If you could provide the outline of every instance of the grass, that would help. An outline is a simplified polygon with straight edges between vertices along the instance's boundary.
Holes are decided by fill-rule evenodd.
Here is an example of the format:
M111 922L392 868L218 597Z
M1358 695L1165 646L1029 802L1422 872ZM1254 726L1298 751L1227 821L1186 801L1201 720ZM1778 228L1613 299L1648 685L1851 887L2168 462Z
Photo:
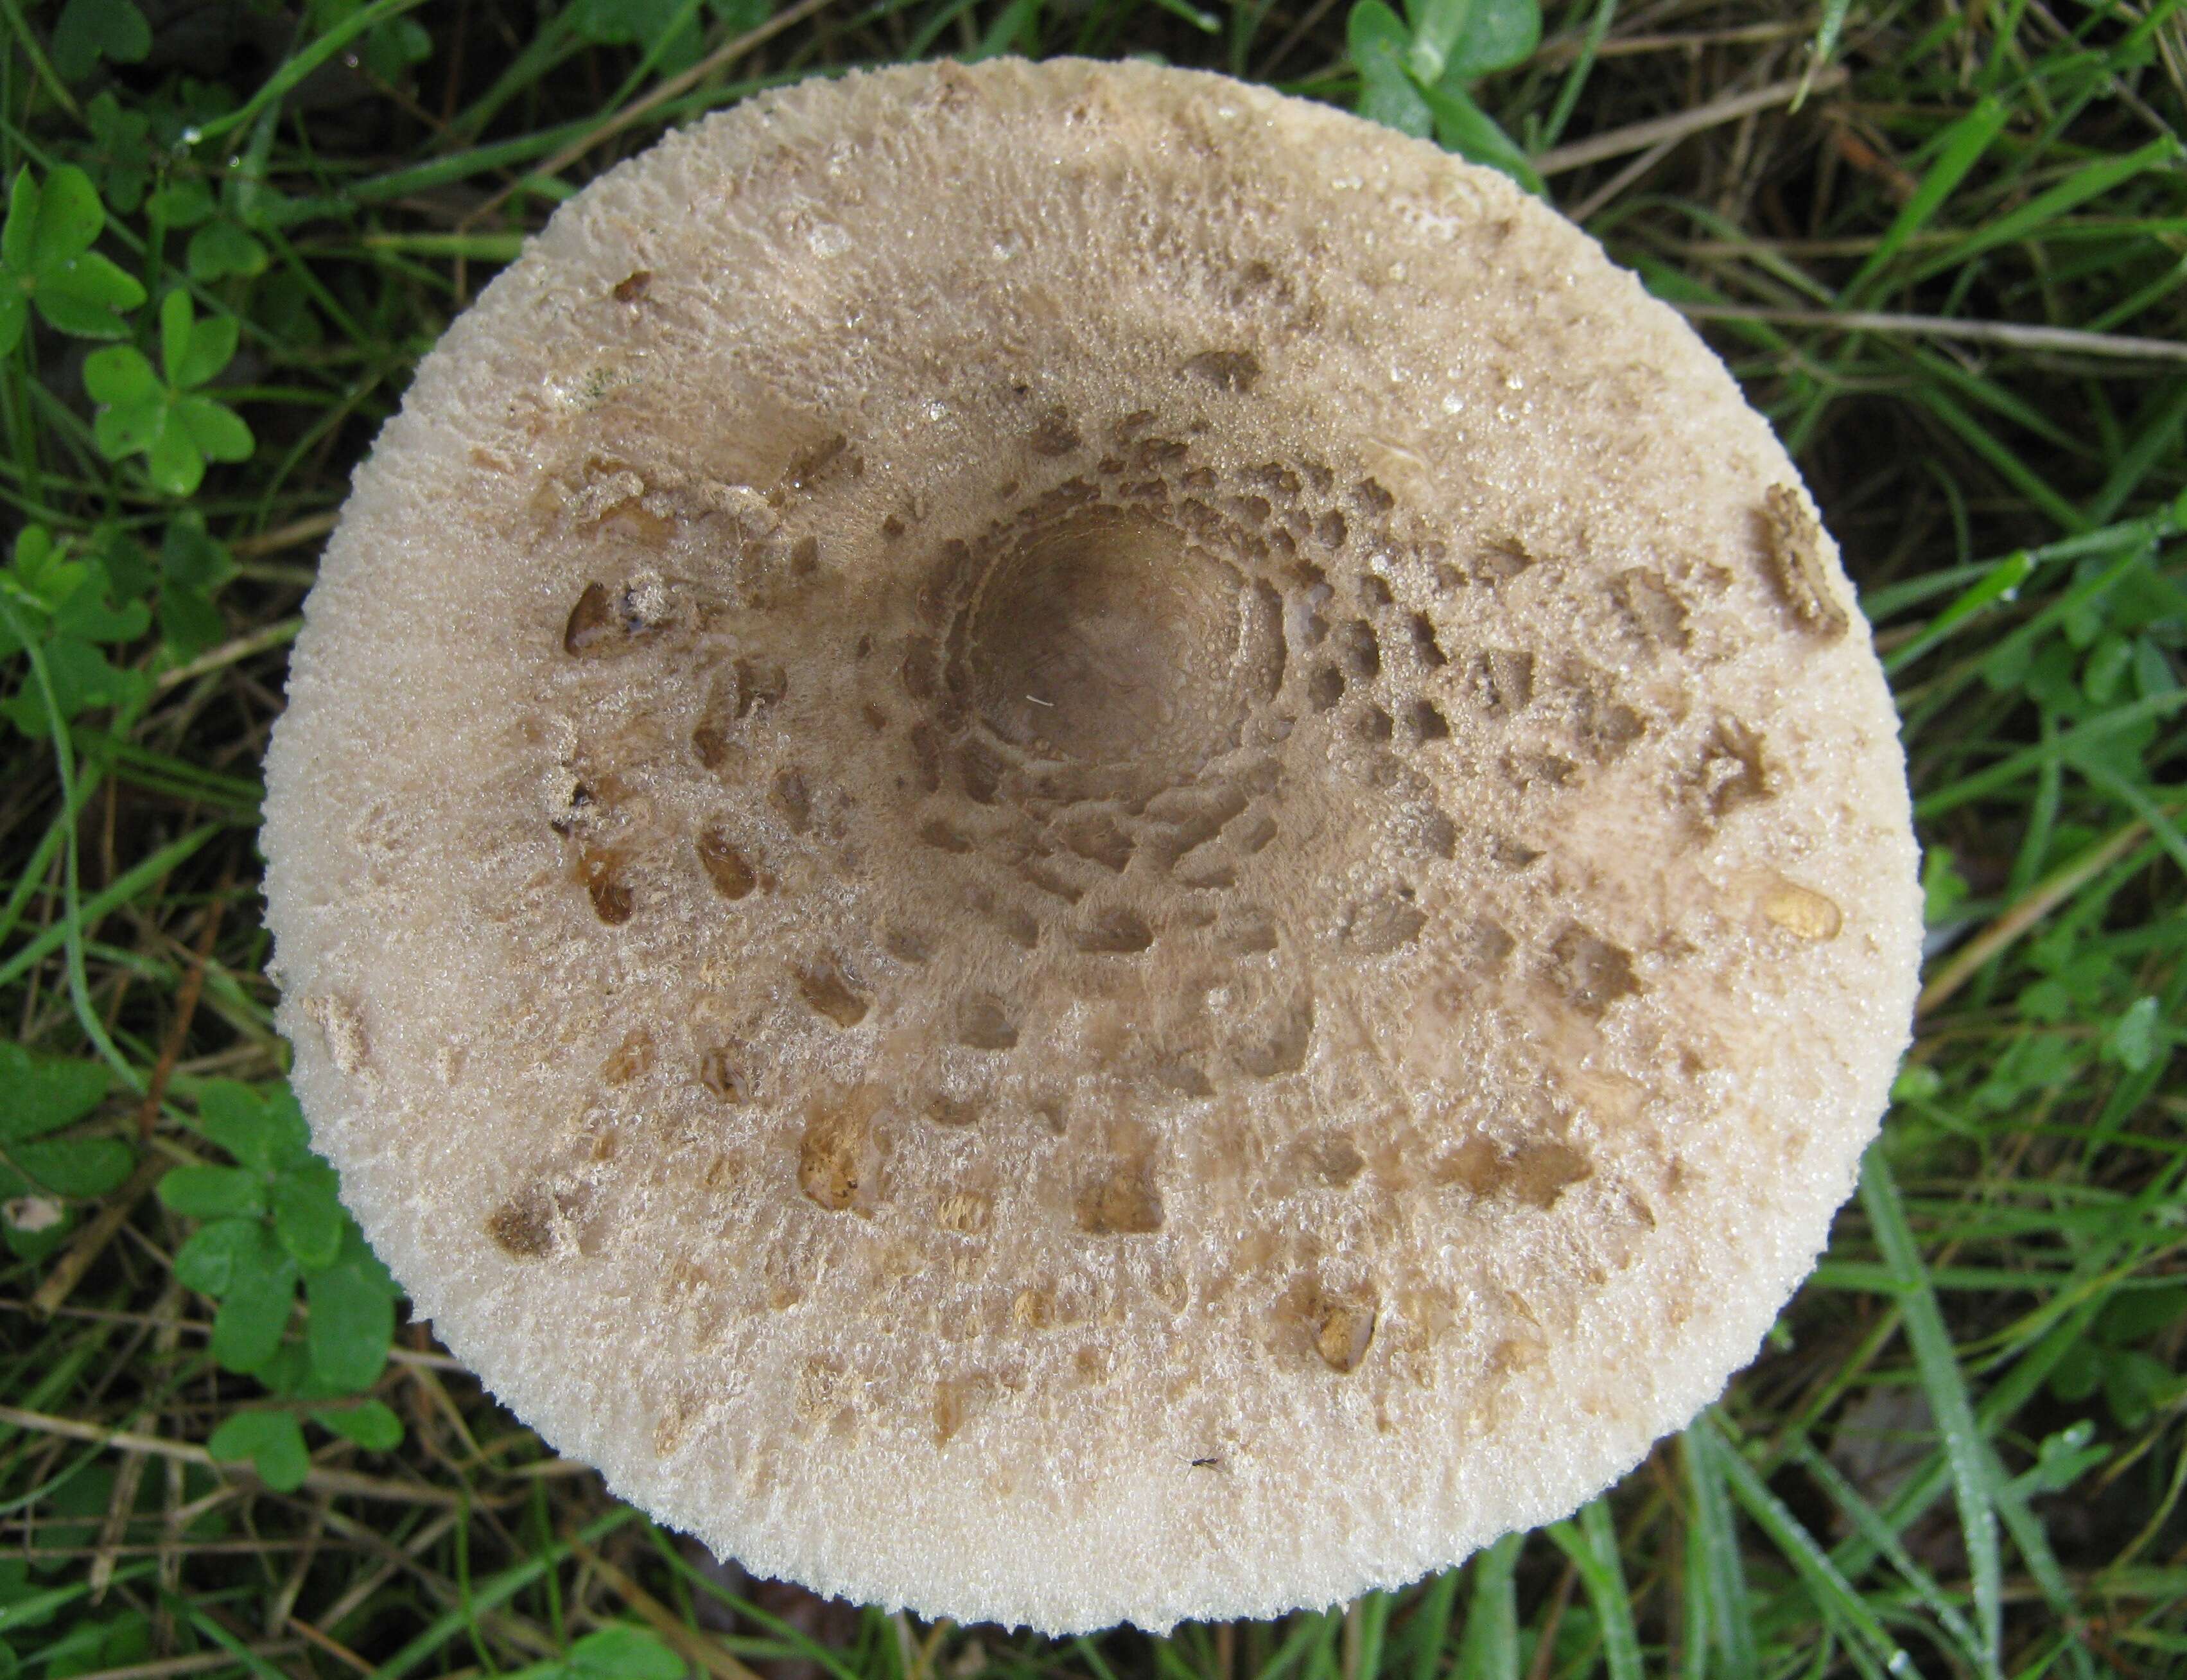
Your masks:
M1632 1676L2139 1675L2187 1672L2187 1089L2172 1072L2187 1018L2187 8L2176 0L1830 0L1813 10L1740 0L1555 0L1536 49L1424 90L1403 70L1413 17L1355 33L1328 0L917 0L451 5L0 2L0 162L41 195L0 246L0 520L14 561L0 576L0 998L15 1042L0 1050L0 1677L492 1674L846 1680L1342 1680ZM1925 846L1933 944L1918 1035L1886 1131L1824 1262L1724 1399L1600 1502L1448 1575L1324 1615L1057 1643L848 1610L717 1567L554 1458L399 1312L295 1131L256 906L257 767L315 554L356 464L425 346L559 199L670 124L824 66L1002 50L1160 54L1388 114L1526 171L1706 332L1796 454L1848 556L1899 696Z

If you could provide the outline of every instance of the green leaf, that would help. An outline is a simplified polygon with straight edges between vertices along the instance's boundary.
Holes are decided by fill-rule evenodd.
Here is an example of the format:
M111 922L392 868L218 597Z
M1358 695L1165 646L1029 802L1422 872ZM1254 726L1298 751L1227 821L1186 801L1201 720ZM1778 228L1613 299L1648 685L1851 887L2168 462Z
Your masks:
M103 643L126 643L142 635L149 622L149 610L142 601L132 601L117 609L108 604L109 585L104 565L93 562L84 565L82 581L53 613L53 634L80 641Z
M44 278L39 295L42 307L63 294L87 306L106 309L132 309L143 303L146 294L136 278L100 253L89 250L70 260ZM126 334L126 324L115 321L101 329L110 335Z
M170 228L182 229L195 227L216 215L216 204L211 194L201 183L194 179L170 183L153 193L146 201L146 214Z
M188 294L178 287L169 291L161 301L160 316L162 367L168 386L180 388L185 385L184 370L188 367L195 332L194 311Z
M2156 1063L2164 1043L2159 999L2152 995L2138 998L2121 1016L2105 1039L2105 1054L2130 1073L2143 1073Z
M2100 1336L2117 1346L2128 1346L2165 1332L2187 1313L2187 1287L2175 1286L2121 1293L2105 1306L2098 1322Z
M432 38L421 25L406 17L371 30L364 38L363 56L368 70L391 84L401 84L410 67L431 56ZM664 70L668 68L664 62L656 67Z
M255 439L247 424L231 408L204 396L188 396L178 399L173 408L173 419L208 459L228 462L248 460L255 448Z
M2091 1397L2102 1382L2105 1361L2103 1354L2086 1342L2077 1342L2067 1347L2049 1372L2047 1380L2049 1390L2057 1399L2068 1404L2077 1404Z
M8 285L0 278L0 356L9 354L21 340L28 318L28 299L20 288Z
M12 190L9 216L0 233L0 262L13 283L0 283L0 291L11 298L8 330L10 346L23 330L20 312L25 295L36 302L41 315L60 331L95 337L124 337L128 329L111 312L117 308L133 307L143 299L141 287L116 265L90 250L104 224L104 212L93 183L80 167L65 164L53 169L42 187L32 182L26 170L19 173Z
M682 0L576 0L567 16L581 37L599 44L655 44L677 25L684 8ZM686 20L683 27L688 31L690 24Z
M1543 27L1538 0L1474 0L1464 29L1449 50L1442 78L1443 85L1470 81L1516 66L1532 56L1538 46Z
M134 1152L127 1144L111 1138L53 1139L16 1146L10 1151L17 1167L42 1187L59 1195L80 1199L104 1195L126 1179L135 1160Z
M93 71L100 57L115 64L137 64L147 58L151 44L150 30L142 12L129 0L68 0L53 29L49 52L55 70L66 80L79 81Z
M0 1632L49 1626L56 1614L88 1590L87 1582L66 1577L59 1587L42 1587L30 1579L29 1565L20 1555L0 1561ZM63 1492L69 1492L74 1484L65 1484Z
M2083 691L2092 702L2105 705L2113 699L2129 671L2134 657L2134 645L2127 638L2115 632L2100 639L2085 662L2082 679Z
M298 1272L295 1264L262 1226L258 1226L258 1240L251 1248L236 1254L233 1272L216 1318L208 1347L215 1360L226 1369L246 1373L263 1363L279 1346L293 1307Z
M85 388L94 401L105 405L138 404L160 396L160 380L148 360L132 346L114 346L93 351L85 358L82 373Z
M369 1451L387 1452L400 1445L404 1435L403 1427L396 1413L381 1401L369 1399L355 1407L312 1412L312 1419L332 1432Z
M264 272L269 261L265 247L245 230L228 220L216 220L197 230L188 243L186 259L188 272L193 278L207 284L230 275L253 277Z
M1903 1066L1894 1080L1890 1093L1892 1100L1897 1103L1920 1102L1935 1099L1944 1089L1943 1077L1935 1068L1926 1063L1910 1063Z
M333 1264L340 1252L347 1218L339 1200L334 1168L314 1158L292 1166L273 1182L272 1201L275 1233L282 1245L307 1273Z
M185 661L219 643L227 634L226 623L222 613L203 590L189 585L171 583L161 593L159 612L161 635L176 661Z
M185 1216L199 1218L232 1216L257 1217L267 1211L266 1184L262 1176L248 1169L212 1166L188 1166L173 1169L161 1178L156 1189L160 1201L171 1211Z
M41 288L34 295L39 314L55 329L78 337L115 339L128 336L128 324L113 312L115 306L133 306L130 301L142 301L142 289L104 257L92 252L76 261L57 284Z
M2105 1362L2103 1385L2105 1401L2122 1428L2139 1428L2159 1406L2166 1404L2179 1393L2182 1381L2164 1362L2140 1351L2128 1350L2117 1352Z
M380 1289L391 1301L400 1298L403 1291L391 1273L365 1239L361 1230L352 1219L346 1228L342 1264L356 1270L359 1277Z
M357 1392L368 1389L378 1379L385 1365L395 1329L394 1295L367 1250L363 1261L351 1252L339 1263L306 1278L306 1290L309 1312L306 1335L314 1374L334 1392Z
M85 564L66 560L67 546L55 542L45 527L31 524L19 531L14 546L10 568L13 583L50 612L77 588L87 571Z
M174 1263L174 1277L185 1287L218 1299L228 1293L239 1267L246 1268L256 1262L264 1235L263 1225L254 1217L223 1218L201 1227L177 1251Z
M124 108L110 91L99 93L86 107L86 118L95 140L96 150L89 154L103 177L103 197L109 208L123 215L134 213L141 205L148 177L149 119L139 110Z
M1347 47L1362 84L1356 107L1361 115L1417 138L1426 138L1434 124L1428 104L1405 69L1405 56L1411 43L1408 30L1384 0L1358 0L1347 19Z
M164 396L155 396L101 409L94 418L93 438L105 458L118 461L148 449L166 434L170 413Z
M1957 869L1951 848L1934 845L1924 850L1921 879L1925 897L1925 921L1932 928L1950 922L1970 894L1968 884Z
M104 1065L38 1056L14 1043L0 1042L0 1144L25 1141L71 1123L95 1108L109 1089L111 1076Z
M1539 195L1546 191L1544 184L1521 149L1463 91L1447 82L1423 91L1423 96L1433 115L1436 138L1446 149L1512 177L1528 190Z
M39 1652L44 1680L74 1680L74 1677L142 1663L153 1655L149 1625L142 1613L126 1611L110 1620L87 1620L79 1622L61 1638Z
M2019 1480L2025 1493L2054 1493L2061 1492L2111 1455L2109 1446L2091 1445L2095 1430L2092 1421L2084 1419L2046 1436L2038 1447L2037 1464Z
M96 648L78 641L64 639L51 642L44 650L48 675L62 720L66 721L89 709L135 705L149 694L149 679L138 671L115 669ZM33 686L27 685L0 706L0 712L27 736L42 739L49 733L43 695Z
M159 553L160 572L170 585L181 584L211 591L237 576L237 565L227 547L207 533L201 516L194 510L188 510L169 523Z
M236 351L239 332L239 323L233 315L217 314L195 323L190 330L188 350L172 380L177 390L190 390L210 382L226 368Z
M2145 699L2176 691L2181 684L2163 648L2152 638L2145 636L2136 638L2134 676L2138 698Z
M98 1653L106 1629L95 1620L78 1622L40 1651L45 1680L74 1680L72 1677L93 1671L99 1666Z
M1420 82L1432 84L1442 79L1453 45L1464 35L1477 0L1409 0L1406 8L1412 20L1414 32L1404 61L1408 71Z
M687 1668L683 1660L652 1632L630 1625L614 1624L589 1633L572 1645L565 1660L567 1668L583 1680L681 1680Z
M31 239L28 266L42 278L48 271L57 269L90 248L104 227L104 213L93 183L82 169L67 164L50 171L44 183Z
M205 1133L237 1160L271 1175L308 1154L308 1132L285 1085L275 1087L264 1093L236 1081L208 1081L200 1088L200 1120Z
M303 1160L311 1154L309 1127L292 1087L284 1081L268 1086L262 1093L264 1109L282 1161Z
M301 1486L310 1472L310 1460L299 1420L287 1411L261 1410L241 1412L228 1419L207 1441L207 1449L216 1459L224 1462L249 1461L264 1484L278 1492L290 1492Z
M34 1261L44 1258L65 1240L75 1222L73 1212L61 1199L43 1194L29 1194L27 1183L11 1171L0 1167L0 1233L8 1250L20 1258Z
M40 211L41 192L26 166L20 169L11 186L8 213L4 223L0 223L0 267L27 277L32 267L32 254Z
M1538 0L1415 0L1407 7L1414 23L1414 37L1406 54L1406 67L1425 88L1441 87L1460 92L1464 83L1521 63L1538 47L1542 21Z
M323 1386L312 1379L307 1351L301 1340L284 1340L270 1358L252 1371L251 1376L269 1392L284 1397L305 1398L320 1402L329 1397Z
M124 604L138 601L151 594L158 582L158 575L142 542L115 522L104 521L92 532L91 547L98 553L109 580L109 593L115 602Z

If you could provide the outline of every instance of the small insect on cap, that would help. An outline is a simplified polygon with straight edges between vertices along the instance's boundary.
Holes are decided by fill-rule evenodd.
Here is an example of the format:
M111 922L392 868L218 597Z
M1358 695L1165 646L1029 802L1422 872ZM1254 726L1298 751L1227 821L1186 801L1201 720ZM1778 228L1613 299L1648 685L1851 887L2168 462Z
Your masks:
M1903 766L1890 700L1844 577L1790 463L1713 355L1581 233L1501 178L1346 115L1201 73L1068 61L908 68L773 92L670 138L584 191L448 332L363 469L312 598L268 770L267 889L302 1100L362 1224L442 1336L519 1414L649 1511L756 1569L863 1600L1056 1631L1278 1612L1402 1582L1585 1501L1721 1390L1813 1261L1876 1123L1909 1020L1920 925Z

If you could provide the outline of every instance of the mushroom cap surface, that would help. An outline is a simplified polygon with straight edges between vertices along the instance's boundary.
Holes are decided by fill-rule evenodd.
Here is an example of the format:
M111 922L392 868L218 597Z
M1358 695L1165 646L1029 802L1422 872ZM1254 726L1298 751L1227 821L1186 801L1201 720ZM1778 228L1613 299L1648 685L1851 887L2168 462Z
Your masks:
M1909 1029L1920 935L1914 849L1893 708L1847 582L1791 463L1714 355L1584 234L1498 177L1350 115L1200 72L1064 60L895 69L767 93L665 140L577 194L445 335L366 463L323 560L267 761L267 890L297 1091L362 1227L448 1346L558 1449L599 1466L615 1491L751 1567L857 1599L1056 1631L1272 1613L1402 1582L1583 1503L1718 1394L1812 1264L1876 1126Z

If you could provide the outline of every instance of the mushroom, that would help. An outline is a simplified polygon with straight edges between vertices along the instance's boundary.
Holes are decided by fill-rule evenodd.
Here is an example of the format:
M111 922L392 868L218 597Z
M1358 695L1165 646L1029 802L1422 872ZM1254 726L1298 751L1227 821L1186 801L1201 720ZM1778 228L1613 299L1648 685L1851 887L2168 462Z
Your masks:
M1580 232L1497 177L1341 113L1213 76L1124 63L900 68L771 92L665 141L579 194L446 335L362 469L312 598L267 767L267 896L301 1100L361 1223L445 1340L556 1447L599 1466L616 1491L753 1567L859 1599L1057 1631L1279 1612L1403 1582L1585 1501L1720 1391L1812 1262L1876 1124L1909 1023L1920 923L1904 773L1890 702L1847 584L1792 465L1714 356Z

